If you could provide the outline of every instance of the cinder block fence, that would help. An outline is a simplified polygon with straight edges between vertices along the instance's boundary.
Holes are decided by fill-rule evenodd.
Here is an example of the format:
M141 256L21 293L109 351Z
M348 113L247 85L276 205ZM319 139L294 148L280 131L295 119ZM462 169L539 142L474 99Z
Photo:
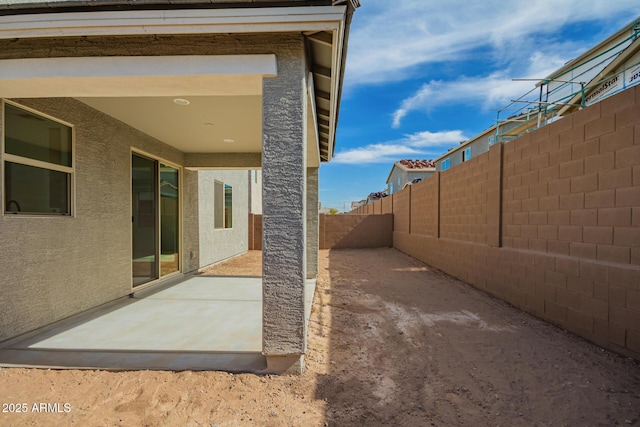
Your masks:
M375 248L380 247L393 247L393 216L390 211L387 215L329 215L323 214L319 215L319 249ZM257 214L249 214L249 250L262 250L262 216Z
M398 249L539 317L614 351L640 359L640 87L636 86L510 142L495 145L486 153L372 204L353 210L353 214L375 214L392 211L394 217L393 246Z

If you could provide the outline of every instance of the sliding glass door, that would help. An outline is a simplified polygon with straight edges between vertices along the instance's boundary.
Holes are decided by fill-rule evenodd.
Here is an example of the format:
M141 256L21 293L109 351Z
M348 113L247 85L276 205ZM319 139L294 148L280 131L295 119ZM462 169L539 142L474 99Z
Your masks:
M157 279L162 276L177 272L180 268L179 261L179 213L180 209L179 196L179 171L175 168L150 158L134 153L132 157L132 251L133 257L132 278L134 287Z
M160 211L161 235L160 255L161 275L165 275L179 271L179 210L180 206L179 201L179 171L172 167L164 164L160 164L160 196L161 206Z

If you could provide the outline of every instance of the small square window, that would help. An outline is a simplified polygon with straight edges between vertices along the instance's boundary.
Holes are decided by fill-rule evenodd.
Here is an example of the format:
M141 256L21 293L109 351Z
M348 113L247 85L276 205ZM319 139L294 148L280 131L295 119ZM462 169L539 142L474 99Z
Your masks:
M444 171L448 170L450 167L450 158L447 158L441 162L441 170Z

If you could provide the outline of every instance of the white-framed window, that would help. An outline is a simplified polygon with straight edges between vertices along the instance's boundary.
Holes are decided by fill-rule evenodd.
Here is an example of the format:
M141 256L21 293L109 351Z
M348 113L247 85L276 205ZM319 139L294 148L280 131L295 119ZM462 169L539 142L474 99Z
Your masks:
M233 205L232 186L228 184L218 181L214 181L214 229L230 229L233 225Z
M448 159L444 159L441 163L441 171L445 171L449 169L450 167L450 158L446 158Z
M73 126L44 114L8 101L2 101L3 124L2 137L3 167L3 211L5 215L30 215L73 216L74 149L74 130Z
M495 136L491 136L489 139L489 146L490 146L494 145L495 141Z
M471 157L471 147L468 147L464 149L462 153L462 162L468 161Z

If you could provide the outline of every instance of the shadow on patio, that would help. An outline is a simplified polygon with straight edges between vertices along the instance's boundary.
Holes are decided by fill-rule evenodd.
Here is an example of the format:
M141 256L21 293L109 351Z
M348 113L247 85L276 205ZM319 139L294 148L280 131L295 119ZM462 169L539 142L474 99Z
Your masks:
M267 367L262 353L262 293L260 277L221 277L189 276L181 280L136 293L133 298L123 298L61 321L39 330L3 343L0 352L0 366L19 366L114 369L118 370L139 369L256 371Z
M243 255L204 269L200 273L180 277L101 306L68 318L32 332L0 343L0 367L32 367L125 370L216 370L232 372L258 372L267 368L266 359L262 354L262 259L260 251L250 251ZM316 281L308 279L306 289L308 319Z

